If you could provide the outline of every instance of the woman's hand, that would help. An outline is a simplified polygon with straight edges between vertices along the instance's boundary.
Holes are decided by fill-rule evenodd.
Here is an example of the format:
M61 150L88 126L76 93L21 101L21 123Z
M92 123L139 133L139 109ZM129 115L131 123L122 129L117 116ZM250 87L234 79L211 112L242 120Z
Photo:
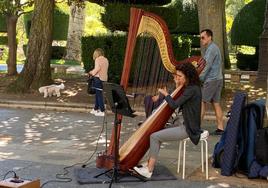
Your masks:
M165 87L163 88L159 88L158 91L160 93L166 97L166 96L170 94L167 92L167 88Z

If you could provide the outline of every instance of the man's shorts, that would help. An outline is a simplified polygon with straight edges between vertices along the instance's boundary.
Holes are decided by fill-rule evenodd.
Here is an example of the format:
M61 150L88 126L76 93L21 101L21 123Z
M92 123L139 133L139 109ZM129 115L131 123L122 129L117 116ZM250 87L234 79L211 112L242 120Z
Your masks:
M220 80L215 80L207 82L205 82L202 88L202 101L205 102L210 103L212 102L219 103L221 98L221 93L223 85L223 81L222 79Z

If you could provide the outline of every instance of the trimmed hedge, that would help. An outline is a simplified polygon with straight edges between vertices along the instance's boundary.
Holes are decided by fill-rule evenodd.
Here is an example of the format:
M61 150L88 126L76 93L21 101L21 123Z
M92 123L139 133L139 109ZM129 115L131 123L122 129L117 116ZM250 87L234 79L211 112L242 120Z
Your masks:
M178 17L177 20L177 27L174 32L177 33L197 34L199 34L199 27L198 12L197 5L193 6L190 4L182 5L181 1L179 4L179 1L176 5L177 12Z
M52 59L62 59L66 54L66 47L60 46L52 46L51 60ZM27 45L23 45L23 50L26 57L27 55Z
M101 48L105 50L105 55L108 59L110 63L109 68L109 81L111 82L120 83L121 74L123 66L126 45L127 43L127 39L126 35L111 35L109 36L100 36L96 37L92 36L88 36L82 37L82 60L84 64L85 71L87 72L94 67L94 62L92 58L93 51L97 48ZM190 53L190 39L186 37L182 36L178 37L179 36L172 36L173 51L176 59L180 60L184 59L188 57ZM141 40L138 39L136 46L138 46ZM136 59L135 57L132 59Z
M112 4L108 4L105 8L105 13L103 13L101 19L103 23L109 30L113 31L117 30L124 31L128 31L130 14L130 8L133 7L142 8L142 9L156 14L162 17L165 21L170 31L171 30L175 30L176 27L178 22L177 19L178 10L177 10L173 7L158 7L154 6L134 5L118 3L114 3Z
M7 36L0 36L0 45L7 45L8 44L8 40Z
M263 30L264 19L265 5L265 0L255 0L244 6L242 10L238 13L234 20L231 30L231 43L234 45L242 45L255 46L259 46L259 37Z
M248 54L237 53L236 55L237 61L237 66L240 70L244 70L257 71L258 69L258 54L252 54L254 55Z
M182 33L195 34L199 34L199 27L198 14L197 5L193 6L189 5L185 5L183 6L181 2L177 2L175 6L163 7L152 6L136 5L132 5L120 3L107 4L105 8L105 13L102 14L102 21L107 28L112 31L118 30L123 31L128 31L130 12L130 8L133 7L141 8L146 11L154 13L158 15L164 19L171 33Z
M53 31L53 40L67 40L68 31L69 21L69 15L61 10L60 10L57 8L55 8L54 10L54 14ZM26 37L29 38L31 23L32 12L31 12L24 14L24 24L26 32Z
M7 28L5 16L4 15L0 15L0 32L7 32Z

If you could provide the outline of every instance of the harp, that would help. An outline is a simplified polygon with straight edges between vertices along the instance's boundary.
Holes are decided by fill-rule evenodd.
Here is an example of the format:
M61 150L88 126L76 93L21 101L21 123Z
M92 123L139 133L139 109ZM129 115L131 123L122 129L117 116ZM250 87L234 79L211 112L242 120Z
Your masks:
M174 74L176 65L183 62L188 62L194 64L199 73L204 69L205 63L204 59L198 56L194 56L181 61L176 61L173 53L170 36L166 23L158 16L152 13L147 12L140 9L131 8L131 12L128 36L127 45L125 53L124 64L121 79L121 84L125 90L127 89L134 49L136 42L136 38L142 33L148 33L155 38L156 41L160 50L160 54L164 67L170 72ZM166 102L163 102L151 116L147 118L139 129L131 135L131 136L119 149L119 156L118 163L120 171L126 171L134 167L141 159L149 148L149 139L151 134L162 129L173 112ZM115 140L113 139L115 131L120 135L121 125L119 125L117 130L113 130L110 143L107 152L97 155L96 167L109 169L113 168L114 146ZM179 97L183 92L183 88L178 88L170 95L175 99ZM119 143L119 135L116 142Z

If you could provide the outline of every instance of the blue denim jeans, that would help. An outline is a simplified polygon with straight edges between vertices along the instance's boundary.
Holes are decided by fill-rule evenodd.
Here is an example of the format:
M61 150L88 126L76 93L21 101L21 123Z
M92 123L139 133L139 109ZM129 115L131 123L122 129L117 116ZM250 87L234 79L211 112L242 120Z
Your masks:
M102 82L98 77L94 77L94 82L93 87L97 88L96 89L95 100L95 105L94 110L99 110L103 112L105 111L104 103L103 94L103 90L102 92L103 86Z

